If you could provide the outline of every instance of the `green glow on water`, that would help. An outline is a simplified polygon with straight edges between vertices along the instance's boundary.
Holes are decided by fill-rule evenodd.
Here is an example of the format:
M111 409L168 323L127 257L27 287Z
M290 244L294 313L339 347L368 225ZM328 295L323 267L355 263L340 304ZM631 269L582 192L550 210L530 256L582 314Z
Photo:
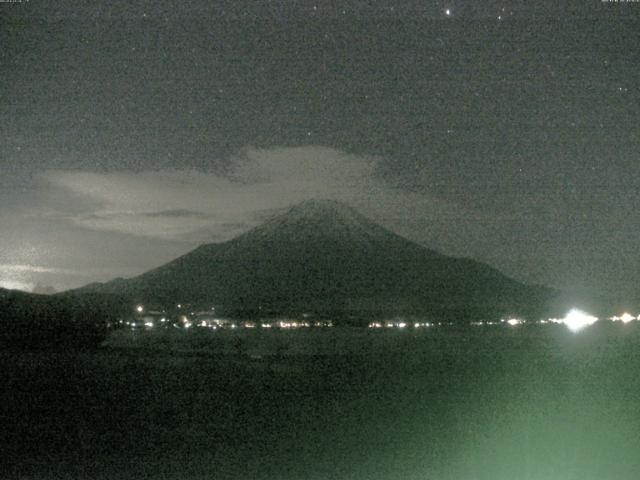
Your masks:
M637 480L640 469L640 350L640 327L630 324L599 322L576 335L561 325L510 328L426 329L418 331L372 332L367 329L266 333L261 338L276 350L293 354L260 359L217 356L226 343L248 338L238 331L201 335L136 331L112 339L112 349L72 358L31 354L23 357L0 355L4 368L0 370L2 385L14 385L0 396L6 413L3 435L12 434L16 464L28 464L28 450L47 451L47 461L16 468L14 478L54 478L77 478L78 471L91 472L92 478L240 479L469 480ZM336 355L320 358L309 354L318 343L337 346ZM337 356L348 345L358 353ZM194 351L185 353L187 337ZM39 391L39 396L24 396L28 391ZM246 344L249 352L258 345Z

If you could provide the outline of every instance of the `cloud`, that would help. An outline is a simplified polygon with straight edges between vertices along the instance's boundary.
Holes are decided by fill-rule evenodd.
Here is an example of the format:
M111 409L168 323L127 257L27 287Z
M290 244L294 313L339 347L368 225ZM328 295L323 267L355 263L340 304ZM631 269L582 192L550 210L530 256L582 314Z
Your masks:
M162 239L198 242L227 239L260 222L266 216L297 202L312 197L331 198L347 202L377 218L402 216L420 206L422 215L435 208L441 213L445 207L433 199L395 189L388 185L376 173L378 158L354 155L330 148L309 146L294 148L248 149L233 159L233 168L225 175L188 170L100 173L76 171L49 171L44 175L50 185L67 191L71 197L83 199L87 206L94 206L87 212L70 214L67 219L87 229L116 232Z
M58 273L71 275L80 273L76 271L68 269L58 268L54 268L34 265L14 264L0 264L0 272L7 273Z
M191 217L208 218L208 215L201 212L183 209L175 209L171 210L166 210L155 212L149 212L144 215L152 218L169 217Z
M33 280L37 277L66 275L71 276L82 276L82 274L76 270L61 268L48 267L39 265L21 264L0 264L0 288L28 291L33 291L39 286L38 293L51 293L51 287L45 288Z
M0 288L11 290L18 290L25 291L29 292L33 290L35 284L30 282L25 282L14 280L0 280Z

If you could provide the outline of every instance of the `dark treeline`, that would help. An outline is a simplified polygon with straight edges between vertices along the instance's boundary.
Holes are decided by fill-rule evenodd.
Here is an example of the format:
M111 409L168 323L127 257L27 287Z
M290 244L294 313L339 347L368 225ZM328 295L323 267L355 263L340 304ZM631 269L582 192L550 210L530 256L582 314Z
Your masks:
M54 296L30 294L23 292L0 290L0 342L6 348L39 349L77 349L97 347L105 338L109 330L114 327L124 311L123 303L116 298L104 295L88 294L69 296Z

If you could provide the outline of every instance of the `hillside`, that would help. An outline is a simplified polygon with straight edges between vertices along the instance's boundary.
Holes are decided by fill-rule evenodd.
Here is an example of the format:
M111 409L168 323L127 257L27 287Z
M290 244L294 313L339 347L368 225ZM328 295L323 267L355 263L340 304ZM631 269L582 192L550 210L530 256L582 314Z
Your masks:
M0 344L4 347L40 349L70 349L94 347L104 340L109 329L115 325L118 317L126 311L128 304L120 299L110 295L88 292L72 295L42 295L12 290L0 289Z

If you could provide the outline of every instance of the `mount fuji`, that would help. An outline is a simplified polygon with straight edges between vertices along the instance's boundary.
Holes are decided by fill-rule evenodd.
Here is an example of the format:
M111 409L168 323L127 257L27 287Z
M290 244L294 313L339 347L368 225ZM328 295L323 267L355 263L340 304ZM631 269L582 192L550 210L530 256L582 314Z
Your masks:
M180 302L201 305L214 305L221 311L243 316L296 314L311 312L318 315L344 315L364 317L379 314L408 314L439 318L475 319L512 315L535 316L558 293L545 287L525 285L478 261L447 256L406 239L373 222L346 204L331 200L307 200L292 207L249 231L223 243L206 244L162 266L130 279L116 279L103 284L91 284L74 291L116 294L132 301L153 302L169 305Z

